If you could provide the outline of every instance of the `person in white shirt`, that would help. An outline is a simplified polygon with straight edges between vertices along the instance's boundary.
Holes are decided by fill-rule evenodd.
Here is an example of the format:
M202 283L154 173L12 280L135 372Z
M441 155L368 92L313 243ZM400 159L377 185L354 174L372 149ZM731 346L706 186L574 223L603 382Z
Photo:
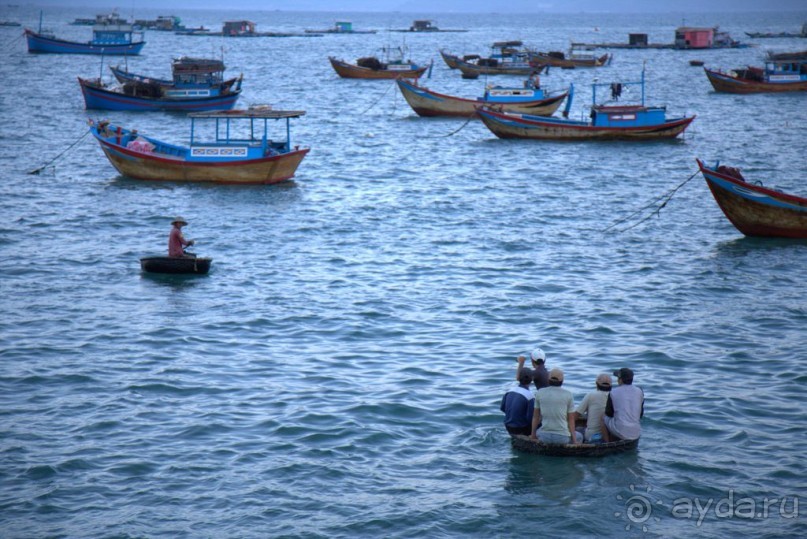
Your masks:
M618 387L612 389L607 400L605 412L603 418L603 423L606 428L602 430L604 441L608 442L619 440L637 440L641 434L640 420L643 416L644 395L642 389L633 385L634 373L630 368L622 368L613 372L618 379Z

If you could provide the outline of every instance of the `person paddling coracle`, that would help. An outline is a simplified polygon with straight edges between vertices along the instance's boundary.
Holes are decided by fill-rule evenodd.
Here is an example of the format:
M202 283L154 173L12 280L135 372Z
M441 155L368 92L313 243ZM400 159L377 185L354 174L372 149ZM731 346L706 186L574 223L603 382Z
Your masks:
M184 247L193 245L195 240L185 240L181 228L189 223L181 217L176 217L172 222L172 228L169 235L168 248L168 253L169 257L195 257L195 255L190 253L185 253Z

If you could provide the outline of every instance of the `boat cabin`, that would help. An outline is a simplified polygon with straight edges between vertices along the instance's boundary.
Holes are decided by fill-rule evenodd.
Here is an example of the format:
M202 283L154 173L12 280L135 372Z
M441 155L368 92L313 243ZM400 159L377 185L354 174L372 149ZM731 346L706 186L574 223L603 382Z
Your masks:
M715 34L715 28L678 27L675 32L675 36L674 47L681 49L697 49L712 48Z
M225 66L221 60L184 57L173 60L172 67L173 80L176 86L210 86L223 82Z
M293 111L273 110L267 106L258 106L243 110L201 112L189 114L191 125L190 158L200 161L209 161L214 162L229 158L258 158L292 151L290 136L290 120L304 115L306 111ZM275 122L285 120L285 137L276 140L269 138L269 121ZM214 139L199 140L197 131L202 130L206 132L205 136L209 136L209 130L197 127L197 122L208 122L214 120Z
M91 42L94 45L113 45L132 44L135 33L131 24L101 24L93 26L93 38ZM143 33L138 31L137 35L142 39Z
M770 61L765 63L765 68L764 72L768 82L772 82L776 83L783 82L794 82L807 80L807 61L792 61L794 62L786 61L784 62L780 61L772 62Z
M352 22L346 21L335 21L334 31L338 33L342 32L343 33L351 33L353 30L352 26Z
M222 33L225 36L234 36L251 35L256 33L254 22L246 20L241 20L237 21L224 21Z
M638 105L618 106L603 106L601 105L592 107L592 125L596 127L638 127L663 124L666 120L666 107L647 107Z
M415 32L427 31L438 31L438 28L434 25L434 21L428 20L415 20L409 30Z

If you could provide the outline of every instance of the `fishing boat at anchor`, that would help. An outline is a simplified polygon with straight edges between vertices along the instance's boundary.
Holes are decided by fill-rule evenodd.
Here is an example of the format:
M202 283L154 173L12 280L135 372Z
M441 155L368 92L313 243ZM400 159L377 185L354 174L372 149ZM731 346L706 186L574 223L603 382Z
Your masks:
M165 79L129 72L127 68L122 68L118 66L110 66L110 70L119 83L123 84L132 83L155 84L168 90L175 89L183 89L196 91L209 89L217 93L232 91L233 87L240 82L240 77L235 77L225 80L223 75L226 68L222 60L187 57L181 57L173 60L172 65L172 79Z
M645 79L643 70L641 81L622 83L593 83L592 88L592 104L590 112L590 120L573 120L566 118L544 117L520 113L499 112L489 107L481 107L477 112L486 126L499 138L510 138L556 140L654 140L674 138L683 133L696 116L667 119L665 106L645 106ZM597 105L597 88L608 87L614 100L618 100L625 86L637 85L641 87L641 104L627 105Z
M785 57L785 59L768 59L762 68L750 66L725 72L704 68L706 74L715 91L720 92L745 94L756 93L807 91L807 58L798 59L798 57L790 58Z
M93 38L88 42L75 42L57 38L49 32L43 31L40 18L39 31L35 32L27 27L24 31L29 53L82 54L113 55L139 55L145 43L142 32L134 32L132 24L97 24L92 28Z
M129 72L119 67L110 67L111 71L120 84L116 86L108 84L100 79L78 79L81 87L87 109L142 111L156 110L179 111L195 111L228 110L233 108L241 92L242 77L224 80L223 74L225 69L224 63L220 60L183 57L172 61L172 80L154 78Z
M612 55L607 53L600 56L579 51L581 45L573 44L567 54L561 51L539 52L532 53L530 62L535 65L541 67L545 66L558 67L565 69L584 68L599 67L609 65L612 59Z
M528 79L522 87L506 87L490 85L485 88L484 96L474 99L463 98L439 93L411 81L398 79L396 83L407 102L418 115L424 117L432 117L445 116L471 118L476 116L476 109L482 105L493 106L505 111L526 113L544 116L552 115L560 106L564 99L569 95L569 91L557 92L551 94L534 85L534 79Z
M512 75L528 75L541 72L546 66L531 62L534 52L523 46L522 41L514 41L494 42L491 47L491 54L487 57L482 57L478 55L469 55L462 58L450 55L441 50L441 55L449 66L454 65L460 70L464 78L475 78L481 75L495 75L499 74Z
M147 273L172 274L198 274L202 275L208 273L212 262L212 258L191 256L185 257L149 256L140 258L141 270Z
M309 149L290 145L290 120L304 115L305 111L291 111L273 110L265 105L242 110L203 112L191 113L190 142L188 146L175 145L105 121L90 121L90 132L98 142L107 158L121 175L139 180L218 183L223 184L272 184L291 179ZM276 122L285 120L285 137L276 140L269 138L269 120ZM212 124L214 139L199 139L203 130L196 122Z
M697 159L698 166L708 186L718 205L728 219L743 235L750 236L792 238L807 239L807 198L784 193L778 190L763 186L761 182L747 182L738 168L717 164L708 167L702 160Z
M394 79L398 78L419 79L431 65L420 65L404 59L406 51L403 47L384 47L382 50L385 56L384 62L375 56L359 58L355 65L331 56L329 60L333 68L340 77L358 79Z
M86 109L141 111L205 111L228 110L233 108L241 92L241 78L237 79L234 87L228 87L223 84L205 88L177 86L163 86L158 83L135 81L116 86L107 85L100 79L84 79L79 76L78 81L84 97Z

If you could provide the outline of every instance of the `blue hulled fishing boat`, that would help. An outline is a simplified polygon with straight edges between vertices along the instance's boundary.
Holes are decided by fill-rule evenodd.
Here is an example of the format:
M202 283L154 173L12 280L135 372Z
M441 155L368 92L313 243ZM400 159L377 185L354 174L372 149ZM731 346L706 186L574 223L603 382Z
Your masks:
M601 83L593 84L593 103L590 113L590 120L573 120L565 118L545 117L527 114L500 112L488 107L479 109L478 112L485 125L499 138L511 138L557 140L653 140L673 138L683 133L696 116L667 119L665 106L645 106L644 71L640 82L634 82L605 84ZM609 87L611 94L611 99L615 101L620 98L623 88L632 85L641 86L641 104L627 105L597 105L597 87Z
M132 24L96 24L93 28L93 38L88 42L75 42L57 38L49 32L41 30L41 14L40 16L40 26L37 32L27 28L24 30L29 53L82 54L115 55L139 55L145 43L142 32L134 32Z
M110 68L121 85L116 86L108 85L100 79L78 79L81 87L87 109L122 110L151 110L196 111L227 110L233 108L241 91L241 77L224 80L223 74L225 67L221 60L181 57L172 63L172 80L148 77L144 75L132 73L118 67Z

